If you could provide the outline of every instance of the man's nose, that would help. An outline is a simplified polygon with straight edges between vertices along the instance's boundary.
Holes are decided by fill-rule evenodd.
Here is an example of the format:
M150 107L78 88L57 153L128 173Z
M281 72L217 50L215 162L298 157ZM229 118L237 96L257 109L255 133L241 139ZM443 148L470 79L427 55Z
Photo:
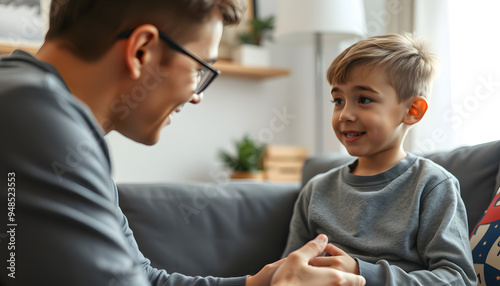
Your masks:
M203 98L203 92L199 94L193 94L193 95L190 101L189 102L193 104L197 104L201 102Z

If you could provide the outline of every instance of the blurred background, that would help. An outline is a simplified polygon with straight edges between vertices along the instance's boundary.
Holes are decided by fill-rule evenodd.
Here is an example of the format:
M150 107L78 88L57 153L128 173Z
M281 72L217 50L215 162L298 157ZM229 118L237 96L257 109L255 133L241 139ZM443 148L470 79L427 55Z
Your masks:
M247 134L256 141L271 145L289 145L306 147L310 155L321 153L345 153L331 129L332 105L326 80L321 94L322 120L321 127L316 124L315 89L316 81L315 44L312 38L291 43L280 37L267 37L261 45L269 52L268 68L284 71L281 75L258 79L225 71L205 92L203 103L196 105L186 104L181 113L173 115L172 124L164 129L159 143L154 146L146 146L135 143L114 132L105 136L110 148L115 180L121 182L208 181L221 181L228 175L217 155L220 150L232 150L235 141ZM363 10L365 29L362 35L346 37L327 37L322 44L324 59L323 75L334 58L345 48L360 39L380 34L410 32L424 36L432 42L434 51L440 56L442 64L439 76L435 82L429 109L422 122L412 129L405 143L407 150L416 153L427 153L500 139L497 110L500 105L500 42L498 34L500 19L496 14L500 9L500 0L360 0L364 5ZM47 1L12 1L0 0L0 44L11 41L22 48L22 41L39 41L43 36ZM262 19L279 16L279 0L258 0L249 2L254 6L248 17ZM234 30L228 31L221 49L221 59L231 60L231 54L226 45L235 45ZM317 150L317 128L323 132L323 150ZM14 18L32 20L16 23ZM30 17L17 16L18 12Z

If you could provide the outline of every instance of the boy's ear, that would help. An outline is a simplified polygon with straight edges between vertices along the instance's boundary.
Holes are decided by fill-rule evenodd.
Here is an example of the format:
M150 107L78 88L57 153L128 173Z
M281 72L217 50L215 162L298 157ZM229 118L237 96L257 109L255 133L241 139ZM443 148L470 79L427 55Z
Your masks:
M159 38L159 34L157 29L154 25L146 24L138 27L131 34L127 41L125 55L126 65L132 79L138 79L141 75L144 65L148 64L158 56Z
M418 96L411 100L411 104L403 121L406 125L412 125L418 122L422 119L426 112L428 108L428 104L426 99L424 97Z

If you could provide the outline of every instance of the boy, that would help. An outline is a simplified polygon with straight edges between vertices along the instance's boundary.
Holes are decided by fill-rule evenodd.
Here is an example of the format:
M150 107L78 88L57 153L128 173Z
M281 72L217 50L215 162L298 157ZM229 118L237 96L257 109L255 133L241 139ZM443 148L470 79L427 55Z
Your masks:
M116 187L111 177L110 157L103 136L113 129L138 142L151 145L157 142L162 128L170 123L170 114L186 103L200 103L204 90L219 73L209 64L216 60L223 24L238 23L244 10L243 0L53 0L51 4L50 26L45 42L35 57L22 51L14 51L10 56L0 59L0 133L4 136L0 143L0 173L8 179L8 188L1 192L2 218L10 218L10 225L0 225L0 235L9 232L12 244L0 243L1 272L0 285L208 285L269 285L305 285L305 277L315 276L324 286L335 280L351 285L364 283L362 277L327 268L308 266L307 261L322 251L327 245L326 236L320 236L286 260L270 264L254 276L232 278L190 277L153 268L139 250L125 217L119 208Z
M409 128L421 120L427 109L427 99L432 79L435 73L437 58L429 52L425 43L408 35L387 35L368 38L353 45L338 56L331 65L327 73L334 105L332 123L336 136L352 156L359 157L353 163L333 169L312 179L303 189L295 206L285 256L317 233L325 233L332 244L324 251L333 256L317 258L311 261L311 265L326 266L363 276L369 285L476 285L467 231L466 211L460 196L458 180L449 173L431 161L403 151L403 140Z

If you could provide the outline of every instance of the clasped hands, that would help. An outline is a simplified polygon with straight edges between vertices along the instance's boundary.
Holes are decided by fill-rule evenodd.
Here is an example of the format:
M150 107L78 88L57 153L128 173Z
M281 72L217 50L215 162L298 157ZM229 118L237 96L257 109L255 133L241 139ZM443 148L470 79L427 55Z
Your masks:
M312 285L319 286L323 285L346 286L362 286L366 283L364 278L359 275L359 268L357 262L342 250L328 243L326 235L320 235L315 239L309 242L299 249L289 254L287 258L278 261L267 265L255 275L247 278L246 286L261 285L271 285L276 286L287 285ZM327 257L317 257L323 251L331 255Z
M332 256L320 256L312 258L309 262L310 265L318 267L327 267L342 271L359 275L359 266L356 260L355 260L349 255L339 248L331 244L327 244L326 248L325 248L324 252Z

